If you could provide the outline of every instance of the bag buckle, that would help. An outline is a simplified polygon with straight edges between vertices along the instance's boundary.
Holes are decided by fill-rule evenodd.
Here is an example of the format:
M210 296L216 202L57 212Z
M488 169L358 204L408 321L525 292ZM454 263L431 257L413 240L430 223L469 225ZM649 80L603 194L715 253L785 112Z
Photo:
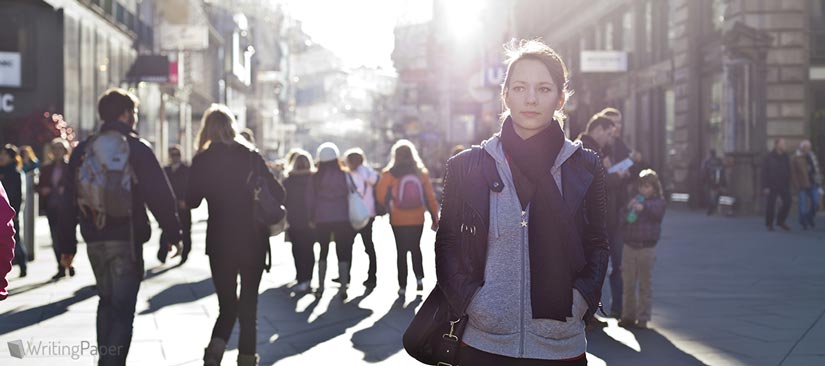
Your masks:
M454 334L454 330L455 324L459 323L461 319L460 317L459 319L458 319L454 321L449 321L450 325L450 329L449 334L443 334L442 337L446 339L449 339L455 342L459 341L458 337ZM444 364L450 366L452 365L446 364Z

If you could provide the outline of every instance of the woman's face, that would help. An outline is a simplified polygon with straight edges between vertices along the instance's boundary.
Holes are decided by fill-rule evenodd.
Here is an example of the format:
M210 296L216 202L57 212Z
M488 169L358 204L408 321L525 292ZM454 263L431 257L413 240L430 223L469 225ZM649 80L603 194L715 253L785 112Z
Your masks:
M555 111L561 108L563 104L562 94L559 88L553 80L549 71L543 63L534 59L523 59L518 61L512 66L509 85L505 93L504 103L510 111L515 131L523 139L527 139L539 133L552 122Z

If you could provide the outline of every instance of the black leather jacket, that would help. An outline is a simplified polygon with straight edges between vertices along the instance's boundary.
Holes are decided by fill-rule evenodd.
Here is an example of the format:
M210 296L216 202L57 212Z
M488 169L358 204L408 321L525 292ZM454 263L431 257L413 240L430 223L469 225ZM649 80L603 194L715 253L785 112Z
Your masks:
M464 314L477 290L483 285L487 257L490 191L501 192L504 186L496 168L495 160L480 147L473 147L448 160L442 200L442 212L435 244L437 282L450 305L451 316L457 317ZM578 149L562 166L562 186L567 214L572 216L571 223L576 226L577 240L567 244L573 252L571 258L584 258L582 265L575 265L574 286L584 297L589 307L586 317L595 313L600 304L601 290L608 264L609 250L605 221L606 204L604 167L596 152L588 149Z

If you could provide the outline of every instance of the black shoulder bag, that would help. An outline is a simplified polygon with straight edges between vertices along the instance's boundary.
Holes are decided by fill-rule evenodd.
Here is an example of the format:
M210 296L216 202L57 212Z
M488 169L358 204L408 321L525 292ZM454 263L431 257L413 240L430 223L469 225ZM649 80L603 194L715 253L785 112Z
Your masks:
M428 296L415 316L405 332L402 339L403 345L408 354L420 362L430 365L447 366L457 365L458 359L458 352L461 341L468 319L466 315L454 319L450 318L449 305L440 288L436 286Z
M253 198L253 217L255 221L263 226L268 232L270 227L277 224L286 218L286 210L280 201L278 202L270 190L266 178L256 169L255 158L257 153L250 150L250 172L247 178L246 185ZM269 272L271 265L271 248L267 242L267 262L264 269Z

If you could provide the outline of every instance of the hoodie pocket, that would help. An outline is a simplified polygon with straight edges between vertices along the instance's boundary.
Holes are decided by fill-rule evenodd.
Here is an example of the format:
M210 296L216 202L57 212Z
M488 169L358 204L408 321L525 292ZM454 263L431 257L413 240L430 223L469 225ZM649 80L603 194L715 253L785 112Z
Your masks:
M583 334L585 325L582 319L588 308L586 301L582 295L575 288L573 291L572 317L567 317L565 322L549 319L531 319L528 326L528 331L533 334L540 337L557 340L562 340L571 338Z
M518 287L504 284L493 284L487 283L479 289L468 307L467 312L470 324L475 328L489 334L502 335L514 334L518 332L520 323L520 306L517 293L510 293Z

